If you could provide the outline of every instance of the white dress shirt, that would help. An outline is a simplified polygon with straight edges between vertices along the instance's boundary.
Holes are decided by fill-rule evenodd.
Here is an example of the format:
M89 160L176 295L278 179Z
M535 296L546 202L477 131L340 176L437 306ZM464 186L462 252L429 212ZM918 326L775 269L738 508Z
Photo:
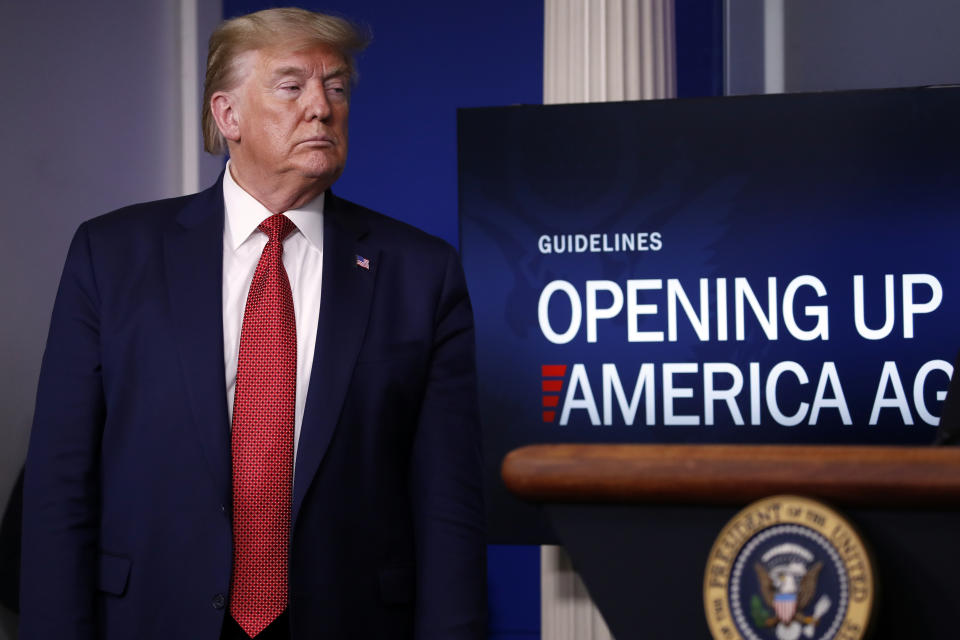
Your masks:
M240 337L247 295L255 270L268 237L256 228L272 213L239 186L232 177L228 161L223 180L225 219L223 241L223 326L227 400L229 417L232 422ZM284 212L297 228L283 242L283 263L290 281L296 321L297 353L294 459L297 451L314 353L321 293L323 242L323 215L324 193L302 207Z

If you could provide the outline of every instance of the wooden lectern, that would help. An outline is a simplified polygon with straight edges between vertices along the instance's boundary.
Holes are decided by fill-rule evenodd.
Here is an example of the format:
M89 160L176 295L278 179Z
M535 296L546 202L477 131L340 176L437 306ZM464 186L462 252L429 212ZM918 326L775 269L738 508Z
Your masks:
M506 486L521 499L540 504L616 638L632 640L669 638L694 639L710 637L703 609L703 578L710 548L725 524L746 504L776 494L791 494L821 500L847 516L872 551L877 583L871 638L960 638L960 448L869 446L735 445L534 445L515 450L504 459L502 473Z

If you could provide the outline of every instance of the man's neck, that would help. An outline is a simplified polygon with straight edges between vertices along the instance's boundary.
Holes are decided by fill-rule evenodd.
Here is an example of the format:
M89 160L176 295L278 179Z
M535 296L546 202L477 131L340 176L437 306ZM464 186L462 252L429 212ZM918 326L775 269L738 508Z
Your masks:
M324 182L291 175L279 178L262 175L255 171L250 171L232 159L228 166L232 177L237 184L272 213L282 213L289 210L300 208L324 192L330 186Z

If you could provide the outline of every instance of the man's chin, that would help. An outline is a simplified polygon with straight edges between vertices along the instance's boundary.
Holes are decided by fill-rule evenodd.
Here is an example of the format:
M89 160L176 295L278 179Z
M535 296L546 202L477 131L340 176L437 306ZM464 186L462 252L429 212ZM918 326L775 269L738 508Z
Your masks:
M325 162L302 162L295 165L296 172L305 179L309 180L326 182L328 185L333 183L340 175L343 169L342 165Z

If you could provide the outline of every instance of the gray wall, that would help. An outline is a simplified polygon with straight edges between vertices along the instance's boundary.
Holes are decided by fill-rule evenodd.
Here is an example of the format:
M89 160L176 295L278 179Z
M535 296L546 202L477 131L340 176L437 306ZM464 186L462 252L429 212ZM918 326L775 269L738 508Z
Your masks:
M80 221L132 202L177 195L181 193L180 50L180 3L170 0L121 2L103 0L40 2L0 1L0 81L3 87L0 105L0 179L2 186L2 231L0 235L0 322L3 358L0 364L0 504L3 509L26 452L39 365L56 288L69 240ZM220 3L201 0L201 40L209 35L209 23L220 18ZM15 619L0 607L0 640L14 638ZM204 180L217 170L215 159L204 162Z
M764 11L782 5L783 85L786 92L797 92L914 86L960 83L960 3L955 0L726 0L727 30L727 94L764 93Z
M954 0L787 0L785 7L785 89L791 92L892 87L960 83L960 2Z

